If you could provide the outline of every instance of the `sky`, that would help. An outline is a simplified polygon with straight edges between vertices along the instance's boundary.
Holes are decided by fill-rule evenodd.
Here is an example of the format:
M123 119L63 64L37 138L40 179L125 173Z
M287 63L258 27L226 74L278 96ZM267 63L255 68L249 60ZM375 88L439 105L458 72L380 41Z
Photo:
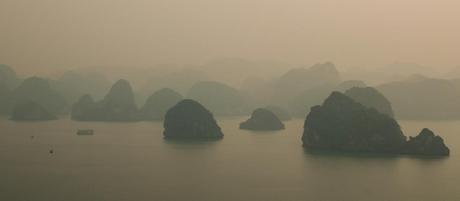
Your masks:
M327 61L334 61L339 66L364 68L384 65L395 62L406 62L417 63L435 68L450 68L460 65L459 57L460 43L460 1L456 0L243 0L39 0L0 0L0 62L14 67L21 72L52 71L92 66L150 66L167 63L182 64L200 64L214 59L235 57L262 60L273 60L286 62L292 64L310 64Z

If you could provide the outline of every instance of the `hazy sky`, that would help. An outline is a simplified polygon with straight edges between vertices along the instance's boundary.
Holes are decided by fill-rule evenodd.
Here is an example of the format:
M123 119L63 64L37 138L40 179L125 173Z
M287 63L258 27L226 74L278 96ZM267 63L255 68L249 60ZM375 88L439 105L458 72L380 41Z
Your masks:
M100 65L135 66L147 66L160 63L199 63L222 57L240 57L254 59L270 59L283 61L295 64L305 63L309 64L329 60L343 66L359 66L363 67L387 64L396 61L411 62L440 67L452 67L460 64L460 1L456 0L0 0L0 62L16 67L21 71L37 69L58 69Z

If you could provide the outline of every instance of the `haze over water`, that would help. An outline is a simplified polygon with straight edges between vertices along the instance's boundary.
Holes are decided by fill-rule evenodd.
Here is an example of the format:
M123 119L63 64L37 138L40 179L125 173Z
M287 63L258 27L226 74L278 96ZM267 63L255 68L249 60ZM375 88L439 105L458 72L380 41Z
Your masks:
M225 139L215 142L190 142L164 141L162 133L163 127L161 122L119 123L85 123L72 121L65 119L41 123L18 123L1 119L0 124L2 131L0 138L0 200L144 200L327 200L459 200L459 176L460 160L458 156L460 121L399 121L406 134L414 135L425 127L430 127L437 133L441 134L451 148L451 156L446 158L422 158L403 156L355 154L321 153L312 154L304 151L300 140L304 120L298 119L286 122L286 130L266 133L238 130L238 123L246 118L224 118L218 120L225 134ZM94 128L97 133L93 136L77 136L75 130L86 127ZM54 154L49 154L50 149L55 150Z

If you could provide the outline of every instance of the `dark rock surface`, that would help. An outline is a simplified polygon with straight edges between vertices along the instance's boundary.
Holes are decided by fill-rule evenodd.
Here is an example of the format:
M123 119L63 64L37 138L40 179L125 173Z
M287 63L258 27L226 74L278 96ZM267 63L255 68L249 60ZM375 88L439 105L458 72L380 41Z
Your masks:
M157 91L149 97L144 105L141 110L142 114L144 120L163 120L167 111L173 106L177 104L179 101L183 99L182 95L173 90L168 88L165 88L158 91Z
M419 136L408 141L401 130L399 124L392 118L387 115L383 114L372 108L368 108L339 92L334 92L324 101L323 105L312 107L310 112L306 119L304 126L304 131L302 139L304 147L311 149L349 151L381 153L432 155L446 155L446 148L441 138L436 136L427 130L424 130Z
M353 87L345 92L345 96L346 95L350 97L354 100L360 103L369 108L373 108L380 112L381 113L386 114L391 117L393 117L394 116L392 107L390 101L377 90L375 88L369 87Z
M186 99L181 101L171 108L170 108L166 114L164 122L164 137L168 139L219 139L223 137L223 134L220 127L218 125L211 112L209 111L202 105L196 101L190 99Z
M426 128L425 128L415 137L410 137L404 148L404 153L408 154L423 155L432 155L441 156L446 155L446 156L450 154L450 151L448 147L444 144L444 140L439 136L437 136L430 130Z
M21 103L16 105L13 110L12 115L10 119L16 121L41 121L56 120L57 118L56 116L48 112L45 108L34 102L29 102L25 103Z
M243 121L240 125L240 129L253 130L281 130L285 128L284 124L281 121L274 113L267 109L259 108L254 111L249 119L244 122Z
M403 134L398 123L393 119L372 109L367 108L345 95L339 92L333 92L324 102L322 106L316 106L312 108L310 114L307 116L304 127L304 133L302 139L305 146L311 148L340 150L351 151L378 152L398 152L404 143L406 138Z

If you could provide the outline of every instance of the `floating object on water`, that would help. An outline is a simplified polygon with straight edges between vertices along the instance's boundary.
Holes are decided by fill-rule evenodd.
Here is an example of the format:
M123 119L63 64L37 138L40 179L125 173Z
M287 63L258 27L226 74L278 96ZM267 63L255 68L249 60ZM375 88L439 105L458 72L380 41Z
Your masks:
M34 139L34 136L29 137L32 139Z
M94 130L90 129L80 129L77 131L77 135L92 135L94 134Z
M51 154L55 153L54 152L54 150L52 149L48 152Z

